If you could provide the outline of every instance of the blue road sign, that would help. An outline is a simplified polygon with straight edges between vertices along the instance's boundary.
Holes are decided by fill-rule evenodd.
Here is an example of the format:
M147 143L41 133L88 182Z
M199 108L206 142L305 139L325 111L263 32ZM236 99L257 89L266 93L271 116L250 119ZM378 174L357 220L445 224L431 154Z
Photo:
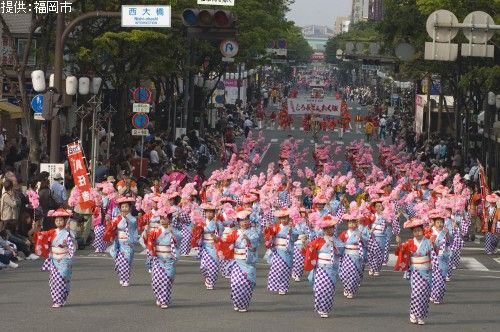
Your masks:
M146 114L142 113L136 113L132 118L132 122L133 126L137 129L143 129L147 127L149 123L149 118Z
M43 94L39 94L35 96L34 96L31 102L31 108L33 109L34 113L34 119L37 120L44 120L43 115L42 117L44 99L44 95Z
M31 102L31 107L35 113L42 113L43 111L43 106L44 96L41 94L37 94L39 95L34 96Z

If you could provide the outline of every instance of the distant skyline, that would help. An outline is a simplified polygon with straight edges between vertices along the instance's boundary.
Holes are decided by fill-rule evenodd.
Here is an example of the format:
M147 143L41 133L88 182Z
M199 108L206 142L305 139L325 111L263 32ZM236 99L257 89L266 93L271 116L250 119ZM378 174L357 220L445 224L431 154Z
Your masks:
M295 3L291 6L291 10L287 15L288 19L293 20L298 26L315 25L326 25L333 28L336 16L348 16L351 14L352 0L295 0Z

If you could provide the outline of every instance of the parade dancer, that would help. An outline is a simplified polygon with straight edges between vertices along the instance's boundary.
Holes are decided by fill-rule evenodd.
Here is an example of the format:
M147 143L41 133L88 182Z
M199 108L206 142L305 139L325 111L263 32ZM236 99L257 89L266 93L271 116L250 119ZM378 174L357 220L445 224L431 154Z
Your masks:
M344 244L334 236L334 227L340 221L330 215L320 216L313 217L315 226L322 229L322 235L313 240L307 247L304 267L306 271L310 271L308 279L313 288L314 294L314 308L321 318L328 318L333 306L336 282L339 271L339 263L344 250Z
M449 245L448 228L444 227L445 212L440 210L431 210L429 213L429 217L433 223L432 232L430 236L430 239L435 249L431 252L432 264L432 283L430 301L435 304L439 304L443 303L445 292L445 280L448 273L450 253L449 250Z
M396 256L398 257L395 268L396 270L408 272L404 275L409 276L411 288L410 309L410 322L414 324L425 325L424 320L427 316L429 304L429 299L431 291L431 253L433 249L431 241L425 238L423 226L425 220L413 218L404 223L404 228L411 228L414 238L408 240L402 244L397 241Z
M132 197L123 196L117 199L117 203L120 211L118 215L107 225L104 236L104 241L113 242L110 253L115 262L115 270L117 273L121 287L128 287L130 282L130 275L134 254L134 244L138 241L137 223L136 218L131 215L131 206L136 200Z
M200 207L204 212L205 216L205 220L202 226L202 238L199 244L198 256L200 259L200 269L205 279L205 285L207 290L213 290L218 277L219 265L219 261L215 245L215 240L220 236L219 227L215 219L215 206L211 203L202 203ZM197 236L195 236L195 228L193 228L193 236L192 240L193 242L197 241Z
M108 245L103 238L107 221L111 220L112 216L111 215L113 210L116 206L116 202L114 198L114 187L112 182L107 181L97 184L97 188L100 193L102 193L101 204L94 208L93 222L94 230L94 240L92 245L95 249L95 253L104 253Z
M305 249L308 242L309 228L306 222L307 216L306 210L303 206L299 210L300 215L300 219L299 223L294 226L293 232L297 234L297 239L294 243L293 260L292 273L292 277L295 282L300 282L304 271L304 259Z
M236 213L239 224L239 230L234 229L226 238L221 240L232 253L234 260L234 264L231 270L231 298L234 310L240 312L247 312L249 307L256 281L257 248L259 243L259 235L251 226L249 218L252 211L249 209L239 208Z
M71 216L71 212L61 208L49 211L47 217L54 218L56 228L46 231L40 231L35 234L36 243L35 248L36 254L46 258L42 267L42 271L50 271L49 285L53 308L58 308L65 305L70 292L72 271L72 260L75 250L74 239L66 227L67 220Z
M268 290L281 295L286 295L289 290L289 284L290 280L293 256L293 244L296 240L297 236L293 234L293 227L290 223L289 218L289 212L287 208L282 208L274 213L274 217L278 218L278 223L266 228L264 234L267 248L271 249L271 253L268 257L268 262L271 266L268 277Z
M485 245L484 249L486 254L489 255L493 254L497 252L497 246L499 242L498 234L500 233L500 210L498 207L498 202L500 201L500 197L495 194L491 194L486 196L485 213L482 230L485 235Z
M452 271L458 268L460 262L461 254L461 250L465 243L462 237L461 226L463 221L463 217L460 213L456 212L454 213L455 206L458 205L459 209L456 211L461 211L465 208L465 204L461 205L459 196L451 196L447 198L448 202L446 207L447 209L447 215L450 216L446 229L448 229L448 234L452 234L449 247L450 254L449 254L447 274L445 279L447 282L451 281Z
M190 216L179 207L177 205L176 210L173 214L173 223L177 229L181 232L182 236L181 241L179 245L179 251L180 255L185 256L189 256L191 246L192 222Z
M146 243L152 258L151 286L156 299L156 305L164 310L170 305L172 286L174 282L176 271L176 264L178 253L178 245L181 239L181 233L172 227L172 214L176 211L176 207L168 207L162 210L155 211L154 216L160 219L160 226L155 228L148 233Z
M221 238L222 241L226 241L227 237L235 231L236 213L229 204L225 203L228 205L221 207L222 213L223 214L219 214L217 218L223 224L224 228ZM231 278L231 270L234 263L233 258L227 259L223 257L218 257L220 258L219 263L220 270L223 277L227 279Z
M375 206L374 222L373 223L370 230L371 236L368 247L368 261L370 269L369 270L369 275L379 276L381 268L383 263L384 255L384 250L387 239L385 234L386 222L382 215L383 207L382 202L385 201L381 198L378 198L371 200L371 204Z
M344 286L344 295L349 299L353 299L357 292L361 281L362 269L360 251L360 247L362 243L362 234L358 228L356 211L350 210L350 214L343 214L343 219L347 221L348 229L340 234L339 239L345 244L345 249L341 264L339 276Z

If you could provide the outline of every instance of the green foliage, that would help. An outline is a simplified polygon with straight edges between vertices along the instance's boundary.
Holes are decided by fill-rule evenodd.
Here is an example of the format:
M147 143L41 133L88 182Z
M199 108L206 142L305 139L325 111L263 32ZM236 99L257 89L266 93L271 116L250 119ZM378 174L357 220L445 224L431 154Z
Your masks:
M345 50L346 42L360 42L364 43L377 42L383 42L383 35L379 32L378 25L373 22L359 22L352 25L347 33L343 33L334 37L329 39L326 45L325 53L327 62L333 63L337 61L336 57L336 53L338 49Z

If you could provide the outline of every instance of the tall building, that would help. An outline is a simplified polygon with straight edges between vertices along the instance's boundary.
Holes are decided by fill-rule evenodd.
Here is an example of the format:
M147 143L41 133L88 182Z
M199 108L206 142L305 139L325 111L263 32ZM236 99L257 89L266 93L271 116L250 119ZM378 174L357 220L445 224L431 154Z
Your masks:
M348 17L342 17L340 16L336 18L335 23L334 34L337 35L347 32L349 28L350 22L350 18Z
M377 21L381 21L383 19L384 13L384 9L383 0L369 0L369 14L368 16L369 20Z
M306 26L302 28L302 34L306 40L313 49L314 51L319 52L323 52L327 43L328 39L334 36L334 30L328 26L324 26L310 25L311 26Z
M356 23L362 21L367 21L369 16L369 2L372 0L353 0L352 2L351 21L352 23Z

